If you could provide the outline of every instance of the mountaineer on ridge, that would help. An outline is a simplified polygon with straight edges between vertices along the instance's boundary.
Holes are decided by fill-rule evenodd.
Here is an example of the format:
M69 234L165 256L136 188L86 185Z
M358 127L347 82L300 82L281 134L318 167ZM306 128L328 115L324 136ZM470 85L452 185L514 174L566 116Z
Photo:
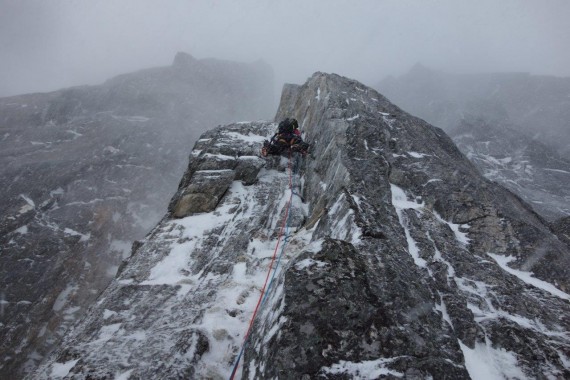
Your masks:
M301 132L298 127L298 123L296 119L292 118L287 118L279 123L278 130L269 141L267 139L264 143L261 153L263 157L270 155L280 155L288 149L294 152L299 152L303 154L307 153L309 146L310 145L302 141Z

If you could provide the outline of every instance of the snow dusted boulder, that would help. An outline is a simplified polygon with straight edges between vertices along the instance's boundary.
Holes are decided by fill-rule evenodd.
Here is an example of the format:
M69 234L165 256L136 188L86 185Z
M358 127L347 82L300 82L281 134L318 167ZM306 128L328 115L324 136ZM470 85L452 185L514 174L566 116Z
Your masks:
M260 123L251 125L262 129L263 135L256 134L260 131L238 123L223 128L218 128L203 135L194 148L189 166L170 205L170 210L175 217L184 217L196 213L213 211L234 180L239 180L245 185L250 185L256 182L258 173L266 162L258 156L260 145L276 127L270 123Z
M191 183L185 187L180 198L174 207L174 216L179 217L183 217L197 213L213 211L233 181L236 173L230 169L223 170L218 170L198 171L194 173Z
M299 120L306 140L314 145L307 157L271 157L258 167L256 155L263 141L273 133L277 124L259 122L227 125L208 132L194 146L188 168L170 205L170 212L145 239L124 268L58 350L33 377L46 380L55 371L73 379L117 377L135 379L162 378L228 379L243 348L237 379L379 379L384 378L435 379L570 378L570 249L553 234L549 225L516 195L485 179L442 131L404 112L375 91L355 81L332 74L315 73L303 86L286 86L276 120L293 116ZM232 172L233 179L213 210L177 218L174 211L188 190L203 180L208 170ZM242 346L253 312L262 301L246 346ZM238 175L240 162L252 166L246 182Z

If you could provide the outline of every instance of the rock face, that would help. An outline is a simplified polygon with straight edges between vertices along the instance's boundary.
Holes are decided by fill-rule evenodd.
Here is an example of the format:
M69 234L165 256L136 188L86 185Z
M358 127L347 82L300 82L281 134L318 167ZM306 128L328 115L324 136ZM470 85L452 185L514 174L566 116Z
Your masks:
M567 215L570 202L568 184L570 177L570 162L566 158L570 149L570 113L570 79L516 74L453 75L434 71L417 64L409 73L399 78L388 78L377 86L385 95L410 112L447 131L459 148L481 171L487 178L498 182L520 196L539 213L550 221Z
M450 134L460 150L477 166L485 177L501 184L520 196L528 203L541 215L551 221L570 215L570 161L562 157L549 147L509 127L492 125L480 119L463 119L457 127L451 130Z
M266 162L255 156L264 139L272 135L277 123L263 122L233 124L209 131L195 144L188 167L170 204L168 214L144 240L115 279L56 351L30 378L41 379L64 377L71 379L229 378L265 281L270 280L238 370L238 378L278 379L483 378L566 378L570 376L570 249L528 205L509 191L483 177L443 131L402 111L375 91L355 81L334 75L316 73L303 86L286 86L276 120L289 116L297 118L312 149L309 156L270 157ZM185 206L187 195L213 196L207 210ZM206 184L208 175L213 179L212 190Z
M132 241L143 237L159 221L180 177L184 171L187 151L199 135L213 125L239 119L264 118L272 107L273 86L271 70L261 63L245 64L212 60L198 60L179 52L171 67L156 68L119 76L99 86L78 87L45 94L33 94L0 99L0 181L2 188L0 210L0 378L16 379L33 369L58 341L66 330L107 285L114 276L121 261L130 255Z

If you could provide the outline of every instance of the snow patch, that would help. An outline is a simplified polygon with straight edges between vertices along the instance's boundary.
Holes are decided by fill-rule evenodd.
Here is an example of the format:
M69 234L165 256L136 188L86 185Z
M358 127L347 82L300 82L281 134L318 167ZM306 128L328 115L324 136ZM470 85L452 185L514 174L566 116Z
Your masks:
M423 203L418 203L414 201L408 201L405 193L403 189L393 184L390 184L391 188L392 199L392 203L396 209L412 209L419 210L423 209L424 205Z
M224 134L228 136L233 139L240 140L245 142L254 143L263 143L266 138L266 136L262 136L253 134L243 134L235 132L225 132Z
M217 160L227 161L228 160L235 160L235 157L221 154L215 154L207 153L203 156L209 158L213 158Z
M474 348L472 349L465 345L460 341L458 341L464 356L466 368L472 380L499 380L512 379L523 380L528 378L518 366L518 362L515 354L501 348L497 349L493 348L488 340L484 343L476 343Z
M507 272L517 277L521 280L528 284L545 291L553 295L563 299L570 300L570 295L560 290L550 283L539 279L535 278L531 272L527 272L511 268L507 264L517 259L515 257L509 256L502 256L492 253L488 253L489 256L494 259L501 268Z
M413 151L409 151L411 152L407 152L407 154L415 158L422 158L426 156L430 156L430 155L422 153L420 153Z
M320 261L307 258L295 264L295 269L299 270L299 271L316 265L318 269L319 268L322 268L328 265L328 263Z
M68 361L64 363L57 363L57 362L52 365L52 369L50 375L51 378L62 378L68 375L71 369L76 365L79 360L79 359Z
M117 375L116 376L114 380L127 380L129 379L131 374L134 370L135 369L131 369L127 371L119 374Z
M112 316L117 315L117 312L111 310L105 309L104 308L103 319L105 319L105 320L111 317Z
M461 224L461 225L450 222L443 219L437 212L433 211L434 216L441 222L447 224L454 233L455 237L457 241L464 245L468 245L470 243L470 239L468 237L467 233L465 232L460 231L460 228L467 229L471 227L467 224Z
M23 194L19 194L21 195L19 196L25 200L27 204L21 207L19 211L20 214L23 214L35 208L35 204L32 199Z
M24 235L28 233L28 229L27 225L25 225L15 230L14 232L19 234Z
M321 371L330 374L347 375L352 379L363 380L379 378L381 376L385 376L389 375L397 377L404 377L403 373L388 368L385 366L399 358L380 358L375 360L358 362L341 361L340 362L329 367L321 368Z
M91 233L85 234L83 234L79 232L69 228L66 228L62 231L66 234L72 236L80 236L80 240L78 241L83 242L88 241L90 238Z
M423 203L419 204L408 200L404 190L394 184L390 184L392 197L392 203L396 211L400 224L404 230L408 246L408 252L412 257L416 265L423 268L427 268L427 263L424 259L420 257L420 252L417 244L411 235L408 225L406 215L404 215L403 210L408 209L412 209L419 210L423 207Z
M59 187L55 190L50 191L50 197L53 197L57 195L62 195L64 194L64 190L60 187Z

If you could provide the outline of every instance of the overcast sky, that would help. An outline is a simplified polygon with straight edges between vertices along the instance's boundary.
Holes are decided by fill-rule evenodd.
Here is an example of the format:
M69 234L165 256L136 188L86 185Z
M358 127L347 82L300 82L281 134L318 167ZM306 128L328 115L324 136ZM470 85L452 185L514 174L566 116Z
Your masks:
M197 58L211 57L249 62L262 58L273 66L278 82L301 83L315 71L335 72L373 85L387 75L401 75L417 62L436 69L457 72L521 71L570 77L570 1L564 0L299 0L0 0L0 96L40 91L48 91L75 85L100 83L115 75L148 67L169 65L177 51L185 51Z

